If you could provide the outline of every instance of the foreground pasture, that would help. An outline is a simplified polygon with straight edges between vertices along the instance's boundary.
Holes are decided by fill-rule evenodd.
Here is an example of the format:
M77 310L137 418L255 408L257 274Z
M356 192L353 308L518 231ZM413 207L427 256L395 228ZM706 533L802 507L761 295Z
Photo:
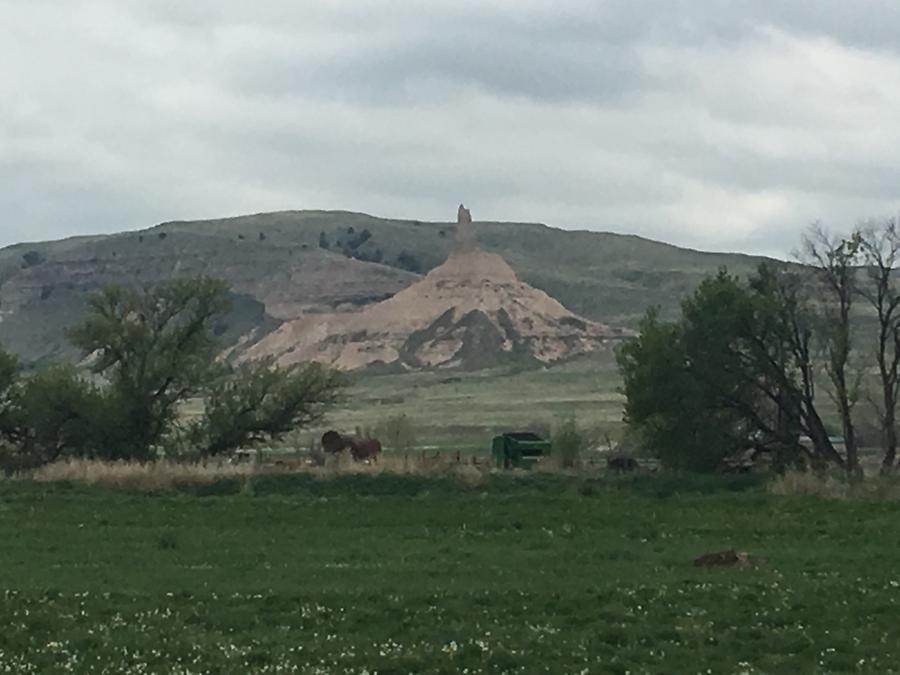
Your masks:
M447 479L389 476L347 476L324 481L307 476L286 475L227 480L179 494L141 495L70 483L0 482L0 568L4 577L0 594L0 672L211 673L612 672L709 673L894 672L900 669L900 571L895 551L900 535L900 508L894 503L772 496L751 479L707 480L662 477L592 480L538 474L524 478L497 477L472 488ZM696 569L690 561L701 552L734 546L768 559L758 568Z

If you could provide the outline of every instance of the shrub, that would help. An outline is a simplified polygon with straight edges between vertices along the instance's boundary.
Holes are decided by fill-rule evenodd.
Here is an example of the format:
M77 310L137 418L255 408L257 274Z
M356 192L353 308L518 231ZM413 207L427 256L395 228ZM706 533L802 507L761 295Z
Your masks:
M575 466L580 456L587 448L587 438L578 428L574 419L570 418L561 423L553 433L551 454L557 461L562 468L570 468Z
M417 439L414 425L411 419L405 414L400 414L389 418L381 422L377 427L375 433L376 437L387 447L396 451L408 451L415 447Z
M42 264L46 260L45 256L38 251L34 250L30 250L22 256L25 268L36 266Z
M338 244L345 256L354 257L354 253L364 244L372 238L371 232L367 229L362 230L361 232L357 233L348 227L348 236L338 240Z
M201 424L206 439L205 454L218 455L258 442L277 440L295 429L309 425L322 419L327 409L337 402L343 385L343 380L339 373L318 363L296 364L282 369L267 360L243 364L211 388L207 402L205 418Z
M396 262L396 266L400 268L411 272L418 273L422 272L422 265L418 258L413 254L405 250L398 255Z
M14 441L18 437L16 418L17 409L16 394L16 388L18 380L18 359L11 354L0 349L0 443Z
M74 368L67 366L58 366L45 369L23 379L18 392L18 422L20 429L21 454L36 466L64 456L102 456L104 448L114 434L115 420L109 413L115 407L110 395L82 378Z

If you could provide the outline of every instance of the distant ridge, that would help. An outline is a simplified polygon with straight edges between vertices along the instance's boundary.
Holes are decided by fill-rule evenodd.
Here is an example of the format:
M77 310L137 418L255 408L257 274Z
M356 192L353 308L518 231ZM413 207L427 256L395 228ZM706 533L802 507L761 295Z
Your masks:
M284 324L315 314L330 315L355 312L392 297L444 263L455 247L455 224L379 218L347 211L286 211L203 221L171 221L141 231L17 245L0 249L0 344L18 353L25 362L76 357L65 340L64 330L82 317L87 295L106 283L153 284L169 278L205 275L226 279L234 290L234 311L216 329L235 358ZM562 230L534 223L476 223L471 230L480 251L500 255L519 281L549 295L575 315L595 323L633 328L648 305L660 305L664 315L674 313L680 299L720 265L743 274L763 260L749 256L697 252L628 235Z

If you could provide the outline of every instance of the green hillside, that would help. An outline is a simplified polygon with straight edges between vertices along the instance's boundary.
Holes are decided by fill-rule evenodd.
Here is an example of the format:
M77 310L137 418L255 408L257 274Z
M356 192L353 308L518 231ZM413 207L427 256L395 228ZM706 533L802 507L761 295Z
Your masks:
M85 295L106 283L151 284L176 276L210 275L227 279L235 289L236 311L220 329L231 342L257 325L266 329L306 312L346 311L390 296L442 262L454 246L454 224L376 218L364 214L336 211L291 211L213 220L168 222L143 231L16 245L0 250L0 341L28 361L71 356L65 345L64 330L82 315ZM695 252L629 235L562 230L538 224L477 222L478 237L482 248L502 255L523 280L551 294L572 310L588 318L615 325L634 326L648 305L660 305L665 315L675 311L678 301L706 275L723 265L738 273L746 273L762 260L744 255Z
M534 223L476 222L480 246L503 256L523 280L549 293L571 309L591 319L634 326L648 305L658 305L669 312L703 277L723 265L740 274L755 268L764 258L730 253L709 253L676 247L636 236L587 231L569 231ZM404 268L405 252L419 263L412 271L425 272L443 262L452 248L455 224L377 218L359 213L329 211L305 211L254 215L218 220L168 223L158 226L155 230L251 240L264 233L269 243L317 246L323 231L332 251L343 253L341 245L367 229L373 236L353 251L364 259L378 258L382 264Z

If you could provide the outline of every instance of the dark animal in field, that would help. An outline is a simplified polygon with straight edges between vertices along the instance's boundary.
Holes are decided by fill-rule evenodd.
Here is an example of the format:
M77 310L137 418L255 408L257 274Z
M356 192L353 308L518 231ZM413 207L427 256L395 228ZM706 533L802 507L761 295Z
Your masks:
M637 461L634 458L620 455L611 457L607 460L607 469L611 471L622 472L626 472L635 471L638 467Z
M730 566L745 566L765 562L765 559L755 557L751 558L747 552L740 552L733 549L706 553L693 560L693 565L697 567Z
M331 454L341 453L345 449L349 449L352 457L356 461L371 460L375 462L382 449L381 443L376 439L364 438L348 435L343 435L331 429L323 435L321 441L323 450Z

